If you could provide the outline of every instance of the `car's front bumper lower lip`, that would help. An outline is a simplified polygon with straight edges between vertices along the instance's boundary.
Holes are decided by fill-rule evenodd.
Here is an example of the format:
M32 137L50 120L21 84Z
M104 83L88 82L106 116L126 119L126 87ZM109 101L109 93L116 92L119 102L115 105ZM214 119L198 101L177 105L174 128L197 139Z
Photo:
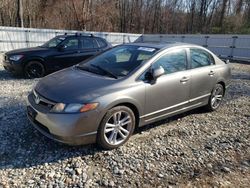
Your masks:
M16 62L8 61L4 60L3 63L3 65L4 69L14 74L19 75L23 73L23 69L22 64L21 62Z
M32 119L27 113L28 118L34 127L41 133L45 136L55 141L66 144L71 145L81 145L86 144L95 143L96 139L96 136L97 132L93 132L84 134L80 136L74 137L66 137L55 135L52 134L45 130L46 127L37 121Z
M34 105L32 100L32 96L29 95L27 102L27 114L28 118L35 128L44 135L49 138L59 142L71 145L80 145L94 143L96 142L97 129L98 127L96 123L96 117L93 112L90 114L59 114L47 113L39 111Z

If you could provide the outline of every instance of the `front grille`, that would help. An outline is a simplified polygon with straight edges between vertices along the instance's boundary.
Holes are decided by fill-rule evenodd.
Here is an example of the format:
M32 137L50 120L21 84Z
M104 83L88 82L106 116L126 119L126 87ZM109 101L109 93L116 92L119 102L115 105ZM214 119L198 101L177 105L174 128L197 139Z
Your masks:
M33 89L32 96L32 97L36 105L40 106L47 109L47 110L51 110L56 103L45 98L38 93L34 90Z

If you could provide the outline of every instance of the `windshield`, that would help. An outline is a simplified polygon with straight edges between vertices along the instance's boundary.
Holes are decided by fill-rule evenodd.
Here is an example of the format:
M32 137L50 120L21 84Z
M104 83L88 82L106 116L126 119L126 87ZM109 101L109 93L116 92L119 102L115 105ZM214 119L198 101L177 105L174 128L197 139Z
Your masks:
M126 76L131 72L143 62L148 59L152 57L152 55L159 49L149 47L145 47L129 45L121 45L123 46L118 46L111 49L101 54L86 62L80 63L78 66L80 69L112 77L117 78Z
M41 47L50 48L56 47L57 46L66 39L64 38L66 37L56 37L52 39L42 45Z

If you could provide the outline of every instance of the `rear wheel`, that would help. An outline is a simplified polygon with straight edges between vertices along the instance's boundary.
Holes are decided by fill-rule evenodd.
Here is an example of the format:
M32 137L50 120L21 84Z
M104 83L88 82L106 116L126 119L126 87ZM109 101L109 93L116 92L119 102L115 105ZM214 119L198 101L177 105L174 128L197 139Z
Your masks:
M45 74L45 69L43 65L43 64L38 61L31 61L27 63L24 69L24 73L26 78L39 78L44 76Z
M100 125L98 132L97 138L97 142L102 148L107 149L113 149L118 147L124 144L129 138L132 134L134 130L135 126L135 117L133 111L129 108L125 106L118 106L109 110L104 117Z
M211 111L217 110L221 104L224 96L224 87L220 84L216 84L214 88L210 97L209 102L207 106L207 109Z

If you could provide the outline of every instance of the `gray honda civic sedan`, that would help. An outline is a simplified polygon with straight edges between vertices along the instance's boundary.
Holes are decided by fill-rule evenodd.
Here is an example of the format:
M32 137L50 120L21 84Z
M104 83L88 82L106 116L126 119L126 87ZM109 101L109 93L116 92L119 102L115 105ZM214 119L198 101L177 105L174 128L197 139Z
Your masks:
M200 46L181 43L166 43L162 44L140 43L132 43L117 46L81 63L74 66L49 75L39 81L28 97L27 112L28 118L37 129L46 136L54 140L71 145L79 145L97 142L102 148L111 149L119 147L127 141L132 134L135 128L199 107L204 106L211 111L218 109L221 103L227 87L231 73L229 64L222 61L210 51Z

